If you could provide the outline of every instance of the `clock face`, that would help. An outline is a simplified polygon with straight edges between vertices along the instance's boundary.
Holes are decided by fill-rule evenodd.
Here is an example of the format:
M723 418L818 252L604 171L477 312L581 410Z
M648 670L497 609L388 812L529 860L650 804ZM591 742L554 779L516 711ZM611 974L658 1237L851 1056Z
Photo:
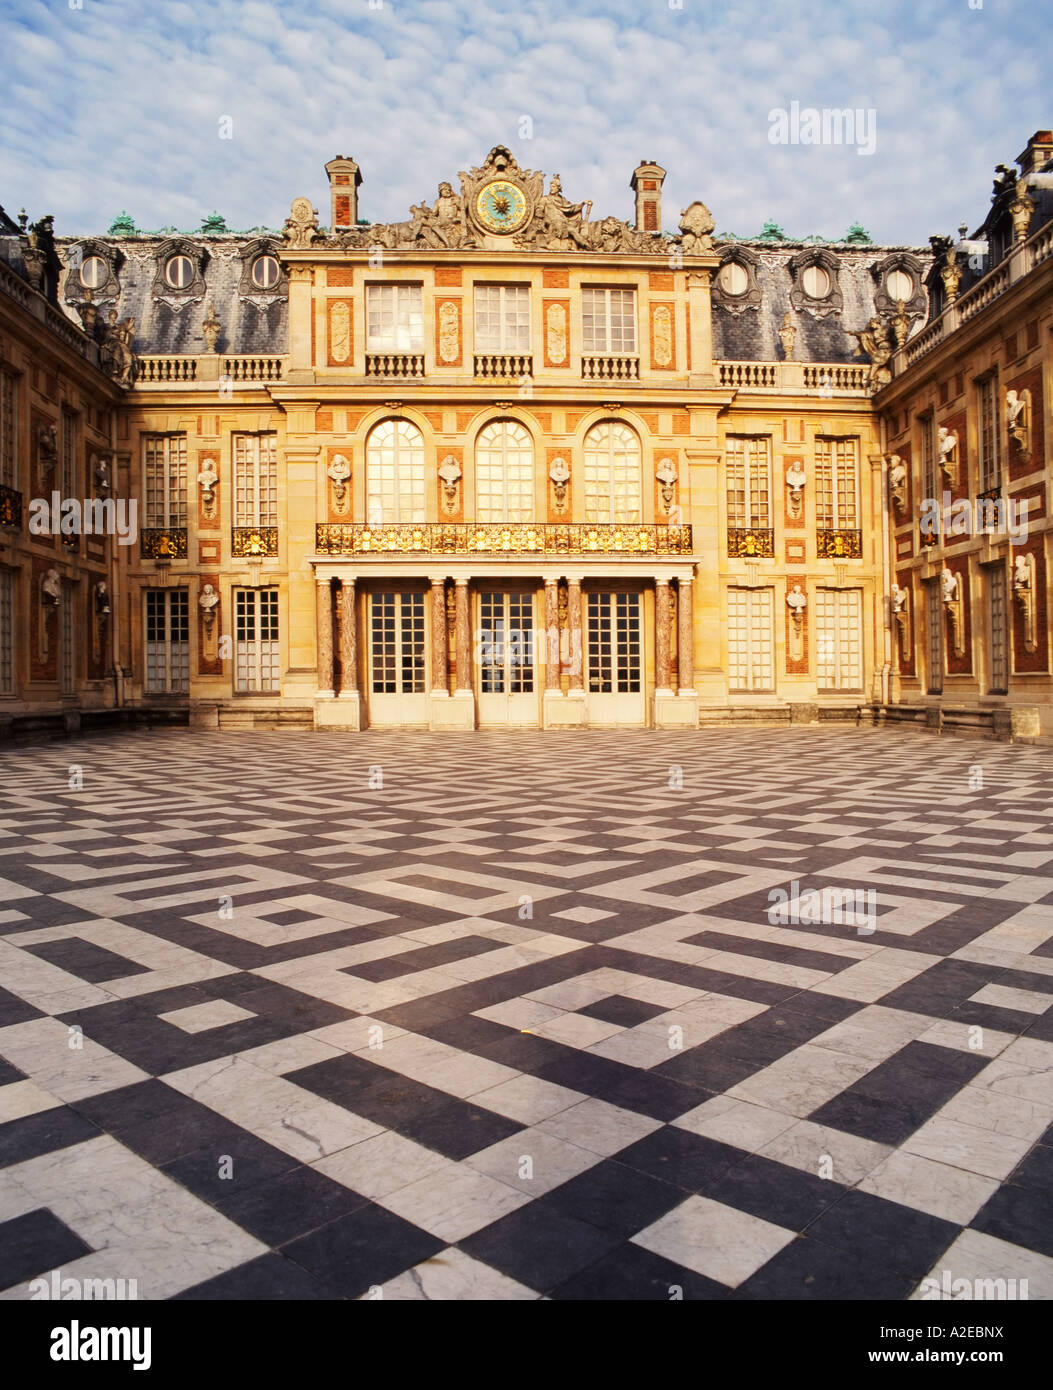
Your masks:
M528 206L525 194L517 185L507 180L501 179L488 183L478 194L476 200L476 214L481 224L491 231L501 234L513 233L521 227L527 219Z

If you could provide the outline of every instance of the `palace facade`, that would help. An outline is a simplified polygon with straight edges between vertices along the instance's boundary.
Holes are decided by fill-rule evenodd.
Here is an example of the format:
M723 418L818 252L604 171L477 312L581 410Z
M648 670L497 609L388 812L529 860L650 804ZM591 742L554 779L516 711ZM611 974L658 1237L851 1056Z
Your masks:
M904 718L981 726L1000 736L1050 734L1048 457L1053 267L1053 144L1040 131L973 236L880 248L856 225L839 242L793 241L771 222L754 238L719 234L700 200L671 216L662 208L663 167L645 160L631 174L634 220L600 217L500 146L399 224L370 224L358 215L362 170L342 155L328 162L328 225L307 198L295 198L283 230L230 231L215 213L194 233L139 231L125 213L102 235L55 238L50 222L0 217L0 731L161 718L202 727L697 727L710 722ZM931 506L944 488L953 501L1003 501L1002 527L959 536L945 505L934 532ZM1024 540L1010 533L1016 502L1030 503Z

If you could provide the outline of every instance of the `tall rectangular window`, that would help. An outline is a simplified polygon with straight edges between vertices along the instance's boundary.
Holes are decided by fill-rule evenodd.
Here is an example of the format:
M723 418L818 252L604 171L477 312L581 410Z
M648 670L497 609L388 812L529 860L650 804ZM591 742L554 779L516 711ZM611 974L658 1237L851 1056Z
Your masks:
M149 435L144 437L145 503L145 527L158 529L187 527L187 451L185 434Z
M17 379L12 373L0 369L0 485L12 488L17 487L16 420L16 401Z
M146 590L146 642L145 647L146 689L148 693L185 693L189 687L189 616L188 593L186 589Z
M14 635L14 575L11 570L3 569L0 573L0 695L13 693Z
M279 691L279 669L278 588L259 589L240 589L235 591L235 689L244 693Z
M980 491L985 492L1000 486L999 425L997 398L997 376L993 373L977 382L979 417L978 439L979 445L979 467Z
M530 349L530 287L526 285L477 285L475 289L475 351L482 353L528 353Z
M861 690L863 683L862 652L862 591L857 589L841 590L820 587L816 593L816 652L818 689L823 690Z
M769 437L728 436L726 445L728 527L770 529L772 525L771 514L771 442Z
M587 287L582 290L583 316L583 352L588 353L617 354L636 354L636 333L635 293L633 289Z
M936 469L935 423L934 415L930 412L920 418L921 438L921 479L922 499L937 499L938 495Z
M995 564L987 569L988 612L990 663L990 693L1007 693L1009 673L1008 642L1007 578L1004 564Z
M817 437L816 442L816 500L818 528L826 530L854 530L859 528L858 513L859 480L858 475L858 440L854 438L839 438Z
M235 479L234 526L239 527L274 527L278 522L277 487L277 435L273 433L235 434L233 440Z
M76 448L77 414L65 408L62 413L60 490L63 498L71 498L76 496L78 492L76 472Z
M925 582L926 600L927 691L931 694L942 694L943 684L944 646L944 618L939 579L935 579Z
M774 621L773 588L728 588L728 675L730 690L745 692L774 690Z
M59 618L60 637L59 642L59 671L60 691L61 695L72 695L75 691L74 601L75 589L73 585L62 582Z
M367 350L383 352L424 352L422 286L410 284L372 284L367 286Z

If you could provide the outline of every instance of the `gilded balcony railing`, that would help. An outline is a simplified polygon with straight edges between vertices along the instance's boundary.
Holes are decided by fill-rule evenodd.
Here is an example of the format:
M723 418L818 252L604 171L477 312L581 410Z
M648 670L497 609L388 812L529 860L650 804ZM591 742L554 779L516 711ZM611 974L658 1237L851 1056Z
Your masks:
M817 558L862 558L862 532L858 530L832 529L818 529L817 534Z
M143 529L140 534L141 557L158 560L186 559L188 554L187 545L187 529L183 527Z
M484 555L641 555L664 556L691 555L692 534L690 525L673 526L649 524L431 523L387 525L320 523L316 525L316 550L319 555L407 554Z
M232 546L231 553L234 558L270 557L278 555L278 527L234 527L232 531Z
M758 557L769 558L774 557L774 533L773 529L757 528L728 528L728 556L734 558Z
M22 524L23 506L21 493L6 486L0 486L0 526L6 526L20 528Z

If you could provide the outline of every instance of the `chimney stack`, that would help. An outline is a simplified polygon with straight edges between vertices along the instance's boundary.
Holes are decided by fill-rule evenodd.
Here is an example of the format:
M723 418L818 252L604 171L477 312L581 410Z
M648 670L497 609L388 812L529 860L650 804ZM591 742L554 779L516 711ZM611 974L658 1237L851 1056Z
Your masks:
M330 182L331 203L330 226L331 231L354 227L358 218L358 187L363 180L357 163L351 158L338 155L324 166Z
M662 229L661 210L661 189L667 171L653 161L642 161L635 170L630 181L630 186L634 191L636 200L635 227L637 231L661 233Z
M1024 151L1016 158L1022 177L1038 170L1053 157L1053 132L1046 130L1035 131Z

